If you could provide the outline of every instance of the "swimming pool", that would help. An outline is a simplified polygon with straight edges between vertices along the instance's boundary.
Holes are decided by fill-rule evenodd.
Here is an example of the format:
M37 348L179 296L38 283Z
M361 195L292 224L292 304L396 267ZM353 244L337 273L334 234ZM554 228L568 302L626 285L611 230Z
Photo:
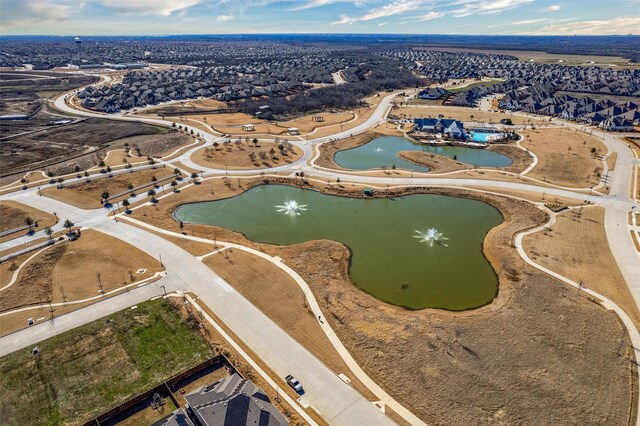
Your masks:
M475 142L481 142L485 143L499 139L503 138L505 136L504 133L496 132L485 132L471 131L467 133L469 134L471 140Z

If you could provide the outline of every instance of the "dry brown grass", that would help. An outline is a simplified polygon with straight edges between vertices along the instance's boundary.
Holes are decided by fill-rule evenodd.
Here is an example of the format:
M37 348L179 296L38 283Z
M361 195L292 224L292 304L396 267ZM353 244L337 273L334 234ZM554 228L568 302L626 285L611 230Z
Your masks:
M21 227L26 225L26 219L30 218L38 223L38 228L34 226L34 230L40 230L53 225L57 222L57 218L53 214L47 213L24 204L14 201L9 200L5 201L0 201L0 231L4 231ZM5 241L27 233L27 231L20 231L20 233L9 235L0 239L0 241Z
M596 148L596 154L605 154L608 150L597 137L561 128L543 128L545 129L527 130L523 132L524 139L520 145L530 150L538 157L538 164L527 175L553 184L570 187L586 187L598 184L599 178L596 174L596 169L600 174L603 166L601 160L591 153L592 148Z
M252 243L238 234L220 228L198 225L185 225L184 232L240 243L282 258L307 281L327 318L343 343L366 372L400 402L431 424L468 424L479 421L512 424L554 424L565 423L582 424L586 422L625 424L631 418L632 395L638 390L628 347L620 347L620 340L627 334L615 315L580 294L524 263L510 244L514 233L546 222L545 214L527 203L500 196L487 196L462 190L430 189L420 188L415 190L475 198L493 203L504 214L505 222L489 232L484 243L484 252L498 274L500 285L499 295L491 304L476 310L458 313L435 310L409 311L383 303L357 289L349 280L348 269L350 253L342 244L329 241L316 241L287 247ZM144 207L137 218L173 230L179 228L169 215L176 206L186 201L223 198L242 189L228 189L223 192L213 186L214 195L199 187L199 194L179 194L185 198L166 203L157 210ZM390 196L413 192L409 189Z
M155 176L158 180L173 174L173 169L164 167L157 167L159 168L119 174L112 177L105 177L87 180L86 178L82 178L79 182L65 184L63 189L59 189L52 187L42 190L43 195L53 198L83 209L92 209L101 208L100 198L102 193L106 191L113 195L129 190L127 185L131 184L134 188L138 186L151 183L153 177ZM124 198L128 198L130 193L116 199L110 200L114 204ZM149 186L137 192L145 194L153 187ZM161 183L164 184L169 183L169 180Z
M278 254L307 280L339 337L369 375L399 401L430 424L466 425L481 422L489 424L562 424L604 423L627 424L630 420L632 396L637 388L628 346L620 349L620 340L626 333L614 315L563 285L527 266L509 245L513 232L543 222L542 218L535 219L526 204L510 200L499 203L506 222L491 231L485 240L485 253L498 273L500 280L500 292L497 299L484 308L458 314L436 310L409 311L387 305L357 290L348 280L348 250L334 241L312 242L278 250Z
M14 332L27 328L29 319L33 319L34 323L36 324L47 321L55 320L57 317L89 305L92 303L88 302L87 303L54 307L52 313L48 306L40 307L24 311L13 313L0 317L0 336L5 336Z
M190 125L206 131L213 130L220 133L248 137L255 135L270 135L289 138L288 128L298 128L300 133L307 133L350 121L355 117L354 113L348 112L340 112L338 113L322 113L309 115L287 121L275 122L257 119L249 114L243 113L192 114L181 116L164 117L178 124ZM324 116L324 122L315 122L311 119L315 115ZM241 127L246 124L253 124L255 129L251 131L246 131ZM144 115L157 118L157 116L145 111Z
M399 157L417 164L426 166L430 168L429 173L444 173L463 170L476 170L489 169L493 170L497 169L510 172L517 173L525 170L532 161L532 157L522 149L512 145L505 145L498 144L491 145L486 149L496 152L501 153L511 158L513 162L509 166L497 168L495 167L478 167L457 161L445 156L419 151L402 151L398 153Z
M318 320L308 308L306 300L302 291L295 281L285 272L268 261L252 254L238 250L233 250L230 254L227 249L227 255L220 253L205 258L204 262L219 274L231 285L252 303L262 311L280 327L312 353L337 374L344 373L352 380L352 386L371 401L377 399L350 371L318 324Z
M530 257L538 263L577 282L582 282L584 286L604 295L618 304L632 319L636 325L640 327L640 312L618 268L615 260L610 250L604 227L604 207L593 206L582 209L581 217L576 209L557 214L557 222L548 230L529 235L524 240L523 245Z
M577 199L572 199L550 195L543 193L527 191L513 190L504 188L488 187L477 187L477 189L489 192L503 194L535 202L538 202L546 204L556 204L570 207L579 205L583 203L584 196L576 195Z
M616 152L612 152L607 158L606 160L608 168L609 171L613 171L615 168L617 160L617 157L618 153Z
M194 173L199 174L203 171L202 170L194 169L188 166L187 166L180 162L173 162L174 165L182 170L186 170L189 174Z
M231 169L246 169L269 168L294 162L302 156L304 150L294 145L286 146L272 142L260 142L256 145L248 142L242 142L239 144L231 143L226 146L216 148L211 146L204 147L195 152L192 156L192 161L197 164L202 166L222 169L226 168ZM265 154L265 160L260 160L260 153ZM284 148L282 150L278 149L280 145ZM253 154L253 159L249 156ZM270 153L273 149L273 155Z
M634 243L634 245L637 251L640 252L640 241L638 236L638 232L633 231L629 231L631 232L631 236Z
M15 272L23 262L27 260L31 256L36 252L32 253L26 253L16 257L6 262L0 263L0 287L4 286L10 282Z
M54 303L75 301L100 295L100 282L105 293L115 289L123 288L123 284L127 284L147 278L162 270L158 261L136 248L127 244L123 241L93 230L83 231L81 238L72 242L67 241L52 246L32 260L22 269L15 284L0 293L0 311L6 311L25 306L50 302ZM137 269L147 269L144 273L138 274Z
M480 122L498 124L502 118L511 119L514 125L535 124L539 124L544 120L541 118L531 118L510 114L495 112L482 111L470 108L450 106L435 106L437 107L427 106L423 107L419 106L414 106L410 107L399 107L391 112L405 118L436 117L441 114L446 118L456 119L465 123L472 122Z
M401 151L397 154L399 158L401 158L416 164L429 167L429 173L445 173L470 168L471 166L452 159L448 157L421 151Z
M128 154L124 149L115 149L109 151L104 161L106 166L111 166L111 167L124 165L125 161L132 164L143 163L147 161L146 157L139 157L132 153Z
M342 130L357 126L369 118L377 106L387 93L382 92L367 99L369 106L356 109L352 111L326 112L311 114L283 122L271 122L257 119L248 114L242 113L199 114L169 117L164 118L183 125L189 125L207 131L212 130L225 134L247 137L270 135L291 140L298 137L288 135L287 128L296 127L303 134L313 133L311 137L322 137L335 133L337 129ZM147 116L154 118L159 117L153 109L146 109L135 115ZM245 131L241 129L243 124L255 124L255 131ZM204 109L196 106L199 100L188 102L197 108L191 109L185 103L186 110L193 110ZM313 122L312 117L316 115L324 116L324 122ZM342 123L343 127L337 128Z
M634 168L635 172L635 194L633 190L634 179L632 177L632 183L631 192L632 192L631 196L636 198L634 199L640 199L640 166L637 166Z

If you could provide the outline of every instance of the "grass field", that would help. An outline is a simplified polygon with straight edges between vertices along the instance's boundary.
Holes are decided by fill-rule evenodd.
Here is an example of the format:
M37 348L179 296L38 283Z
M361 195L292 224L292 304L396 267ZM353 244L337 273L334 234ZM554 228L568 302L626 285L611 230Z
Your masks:
M534 261L577 282L582 282L584 286L600 293L611 299L621 306L634 322L636 326L640 326L640 313L610 251L604 227L604 209L600 207L588 207L583 209L580 217L575 209L558 214L557 221L548 231L540 232L527 236L524 240L524 248Z
M31 355L31 347L16 352L0 359L0 410L2 414L2 423L6 425L63 424L80 424L175 375L203 361L210 356L210 350L196 331L192 330L165 300L156 300L138 305L137 309L129 309L80 327L39 343L40 356Z
M74 182L65 183L63 188L59 189L52 187L42 190L42 194L50 197L84 209L94 209L101 208L100 198L102 193L106 190L112 196L127 191L130 184L135 188L141 185L150 184L154 176L158 180L173 174L173 169L164 167L157 167L159 168L119 174L112 177L103 177L95 179L90 179L82 178ZM138 189L137 194L145 194L153 187L149 186L139 190ZM124 198L128 198L130 194L109 201L114 204ZM164 184L170 183L170 179L159 183Z
M523 138L522 147L529 149L538 157L538 163L527 176L555 184L570 187L587 187L595 185L600 181L596 173L597 168L602 173L603 163L593 154L604 155L608 150L597 137L561 128L543 128L545 129L528 130L522 133ZM595 148L595 153L590 152Z
M30 218L38 223L38 227L33 229L38 230L43 229L56 223L57 219L54 215L47 213L24 204L9 200L7 201L0 201L0 231L4 231L21 227L26 225L25 219ZM20 233L12 234L0 239L0 241L17 237L26 234L26 231L21 231Z
M83 231L81 236L77 241L59 243L44 250L23 267L14 284L0 292L0 311L4 312L29 305L70 302L82 300L100 295L100 284L104 293L119 289L123 290L123 285L149 278L162 269L158 261L140 250L120 240L94 230ZM26 254L7 262L8 266L0 268L3 283L8 283L19 265L36 252ZM16 331L9 326L12 322L6 316L0 323L0 334ZM18 328L27 327L26 322L20 322ZM26 317L38 318L34 312ZM75 308L80 306L68 305Z
M292 144L289 149L281 144L276 145L275 143L262 141L255 145L247 142L235 143L230 143L226 146L215 148L211 146L207 146L195 152L191 159L197 164L207 167L235 169L247 169L266 168L278 166L290 163L300 158L303 153L302 149ZM265 159L259 158L262 152ZM279 148L278 145L283 146L282 152Z

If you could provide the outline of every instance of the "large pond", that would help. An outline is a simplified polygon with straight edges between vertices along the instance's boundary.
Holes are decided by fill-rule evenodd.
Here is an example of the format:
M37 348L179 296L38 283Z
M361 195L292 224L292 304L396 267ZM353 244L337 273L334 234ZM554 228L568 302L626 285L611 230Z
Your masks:
M321 239L328 239L343 242L352 252L350 275L352 282L363 290L384 301L414 309L432 307L453 310L461 310L479 307L491 301L497 293L497 277L482 251L482 243L488 231L503 221L500 213L493 207L481 201L430 194L419 194L390 199L356 199L322 194L315 191L280 185L263 185L229 199L183 205L175 213L176 219L184 222L215 225L243 233L248 239L258 242L286 245ZM288 205L292 201L298 203L298 207Z
M414 143L404 137L392 136L382 136L356 148L336 152L334 158L335 162L342 167L355 170L364 170L384 167L390 170L394 165L399 169L405 169L423 172L428 171L428 167L418 165L397 156L399 151L417 151L430 152L452 158L456 157L458 161L472 165L487 167L504 167L512 164L512 160L508 156L485 149L478 149L455 146L431 146Z

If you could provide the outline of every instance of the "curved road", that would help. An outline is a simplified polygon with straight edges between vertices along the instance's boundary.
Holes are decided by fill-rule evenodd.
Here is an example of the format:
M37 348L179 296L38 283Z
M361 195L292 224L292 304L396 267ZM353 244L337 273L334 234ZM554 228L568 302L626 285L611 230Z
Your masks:
M52 199L37 196L35 188L0 196L0 200L12 199L45 211L56 211L60 217L125 240L158 259L161 254L168 274L157 282L108 299L109 303L98 303L0 339L0 355L6 354L80 325L161 294L160 284L168 291L189 290L195 293L280 377L290 373L300 378L307 391L303 398L329 423L350 425L391 424L391 420L338 377L214 272L193 256L165 239L144 230L108 217L105 210L82 210ZM267 170L228 171L230 175L254 175L260 173L304 171L309 178L330 179L374 186L439 186L523 190L583 200L587 196L580 190L543 187L530 183L496 181L489 179L464 179L431 177L407 178L361 176L309 166L307 162L313 155L313 147L325 142L364 132L384 121L390 109L395 92L383 98L369 119L354 127L326 137L291 142L301 147L305 154L295 163ZM612 135L602 134L604 141L611 152L617 152L618 157L615 170L609 174L610 195L602 196L592 195L591 200L605 207L605 227L611 249L638 305L640 305L640 256L633 245L627 224L627 215L635 203L629 198L632 169L637 163L625 144ZM57 98L54 104L57 108L70 114L171 126L169 121L119 115L109 116L102 114L76 110L65 103L66 94ZM412 424L425 424L386 394L384 401ZM165 163L181 162L192 167L190 155L201 147L196 147ZM187 125L187 129L202 134L207 144L223 139ZM640 339L637 329L623 320L631 335L635 347L640 347ZM206 175L226 174L224 170L208 169ZM565 277L559 278L570 283Z

